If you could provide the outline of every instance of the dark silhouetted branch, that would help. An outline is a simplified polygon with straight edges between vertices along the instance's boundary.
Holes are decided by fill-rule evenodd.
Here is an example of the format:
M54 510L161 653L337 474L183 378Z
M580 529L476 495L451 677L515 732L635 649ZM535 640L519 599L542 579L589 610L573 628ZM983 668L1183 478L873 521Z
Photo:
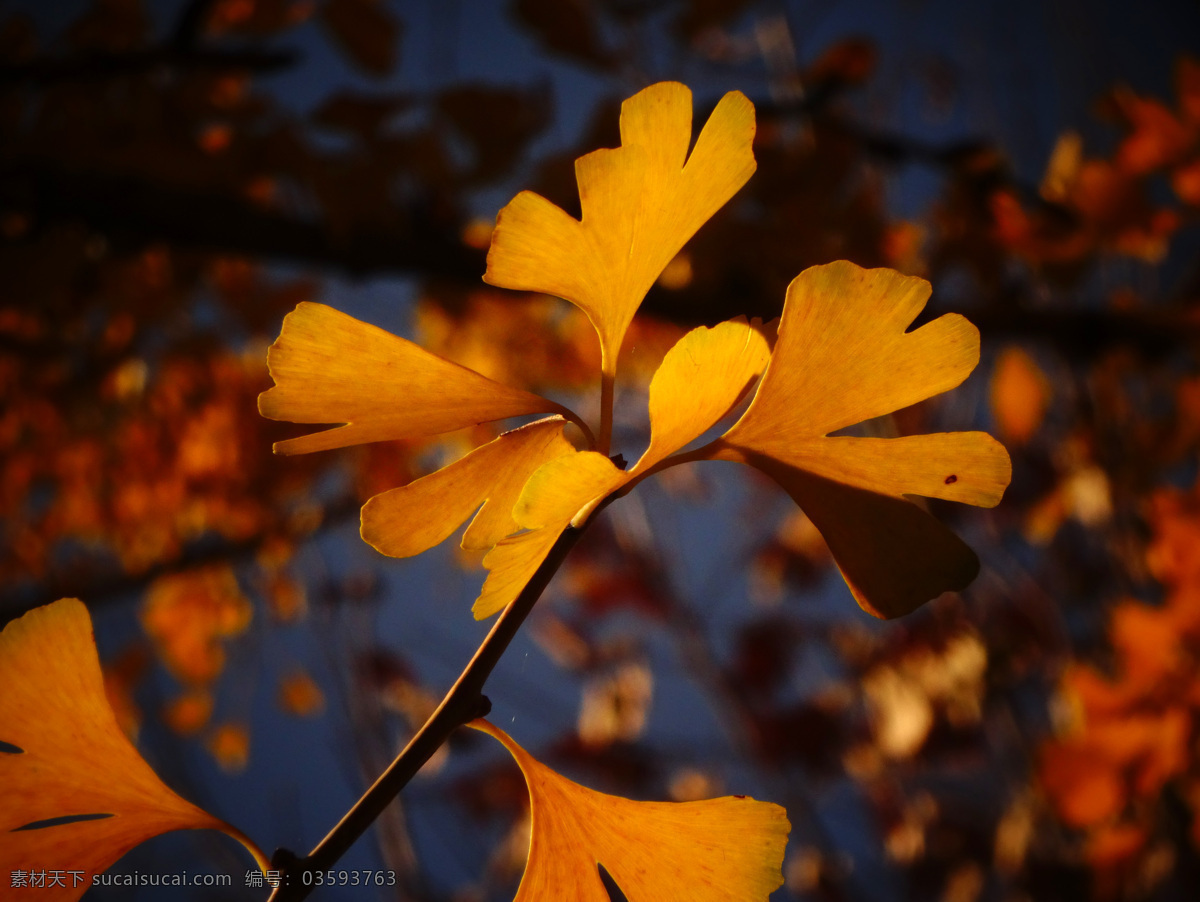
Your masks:
M477 283L485 269L484 253L463 245L457 235L423 229L418 224L406 229L349 229L344 232L262 208L235 196L176 188L132 175L68 169L43 160L26 160L0 169L0 201L31 204L35 226L56 221L77 221L108 237L119 237L137 243L169 242L179 246L218 253L336 269L357 277L385 273L445 277Z
M180 70L240 70L268 74L292 66L299 60L299 53L289 49L274 50L199 48L182 50L172 45L120 53L86 53L68 57L36 59L27 63L0 65L0 85L31 84L41 86L67 81L91 81L136 75L163 69Z
M315 889L313 881L304 879L304 873L329 870L367 829L456 729L476 718L487 716L491 703L482 692L487 679L546 587L582 534L583 528L567 527L516 599L508 605L440 705L387 769L322 841L303 859L282 848L276 852L271 863L283 872L281 883L271 895L270 902L301 902Z

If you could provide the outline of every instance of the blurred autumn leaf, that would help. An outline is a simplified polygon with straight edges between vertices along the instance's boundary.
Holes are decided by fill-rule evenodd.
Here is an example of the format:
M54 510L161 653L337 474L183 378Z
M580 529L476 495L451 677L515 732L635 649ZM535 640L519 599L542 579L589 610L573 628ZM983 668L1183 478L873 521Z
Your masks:
M511 7L512 16L549 49L571 59L603 70L613 68L617 61L617 55L606 48L600 35L600 20L595 14L594 5L586 0L513 0Z
M325 0L319 14L321 22L334 38L337 44L350 59L366 73L376 76L384 76L391 72L396 65L401 26L380 0Z
M1015 346L1003 350L994 367L990 392L992 409L1002 438L1009 442L1022 445L1029 441L1039 428L1051 399L1051 384L1029 354Z

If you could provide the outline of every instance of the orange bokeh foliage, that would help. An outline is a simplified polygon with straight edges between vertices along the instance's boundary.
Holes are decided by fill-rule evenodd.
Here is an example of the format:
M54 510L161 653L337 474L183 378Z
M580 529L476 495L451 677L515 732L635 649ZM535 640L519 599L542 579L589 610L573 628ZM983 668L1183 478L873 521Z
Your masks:
M1171 489L1159 490L1149 501L1149 517L1155 533L1146 551L1146 563L1167 592L1161 606L1126 599L1113 608L1108 629L1115 660L1110 672L1086 664L1073 664L1065 671L1060 689L1072 713L1065 733L1042 747L1038 775L1042 788L1062 821L1085 832L1087 854L1109 896L1120 892L1122 870L1146 852L1156 829L1152 803L1169 783L1188 796L1200 788L1200 772L1192 749L1200 735L1200 685L1196 667L1200 638L1200 485L1187 492ZM1193 842L1200 846L1200 817L1193 821Z
M134 742L142 721L142 713L133 696L134 690L144 674L149 663L147 649L140 644L129 647L113 661L103 668L105 694L121 729Z
M135 573L177 557L187 543L211 532L238 541L267 530L274 516L254 479L260 469L251 462L263 454L254 447L262 432L249 404L262 381L261 368L246 357L223 354L203 359L172 358L148 377L146 363L133 357L117 366L104 422L85 430L63 410L31 403L18 394L5 416L10 443L0 478L18 545L39 550L35 558L27 553L17 562L0 559L0 573L43 573L61 542L70 541L114 554L124 568ZM40 481L55 486L51 500L35 515L28 507Z
M1149 180L1156 175L1166 175L1182 204L1194 206L1200 196L1200 116L1197 112L1200 89L1200 61L1184 57L1177 65L1178 111L1173 111L1158 99L1142 97L1125 87L1111 93L1108 106L1125 133L1111 160L1085 157L1077 133L1065 132L1050 159L1041 188L1043 204L1029 204L1007 185L992 192L989 202L995 240L1015 254L1037 264L1076 266L1105 251L1158 263L1165 257L1171 236L1186 222L1187 210L1153 203Z
M279 684L279 700L281 708L291 714L301 717L315 716L324 710L325 704L324 694L313 678L307 673L298 670L285 675Z
M301 23L312 15L314 7L312 0L221 0L214 4L206 23L207 27L215 33L233 31L245 34L269 34Z
M244 629L257 594L279 622L296 622L308 610L303 587L287 567L297 541L318 527L342 501L313 502L307 495L311 480L332 462L303 462L281 467L269 454L274 431L255 414L254 397L266 384L261 341L250 339L242 350L184 331L181 341L160 334L173 315L186 325L191 315L181 308L202 284L219 303L252 319L280 303L294 303L314 289L312 281L268 278L259 263L230 255L203 259L158 242L136 253L101 258L92 290L80 308L104 311L96 326L53 329L52 314L10 306L0 308L0 384L6 396L0 419L0 576L15 591L49 592L99 579L147 585L142 624L166 668L191 689L163 713L168 725L184 734L197 734L213 715L213 699L200 690L218 680L225 663L225 642ZM331 463L350 474L348 497L378 480L405 481L414 474L409 445L370 446ZM135 732L142 714L131 701L142 673L116 669L108 675L113 702L126 729ZM196 568L190 559L200 547L218 556L271 548L236 576L227 563ZM20 289L37 298L60 288L40 273L29 272ZM223 105L237 102L242 83L220 84Z
M181 735L197 734L208 722L214 709L214 700L210 690L203 688L192 688L168 702L163 711L163 718L170 728Z
M234 571L227 566L213 566L160 578L149 588L141 615L143 628L155 643L164 662L176 677L188 684L203 684L213 681L224 667L225 657L221 641L245 631L253 614L250 603L241 592Z
M236 773L244 770L248 763L250 751L250 731L248 725L242 722L230 721L215 726L206 738L206 746L220 767L227 772Z
M1050 383L1030 355L1019 347L1011 346L1002 351L994 366L990 389L991 406L1000 434L1006 441L1019 445L1027 443L1039 428L1051 399Z

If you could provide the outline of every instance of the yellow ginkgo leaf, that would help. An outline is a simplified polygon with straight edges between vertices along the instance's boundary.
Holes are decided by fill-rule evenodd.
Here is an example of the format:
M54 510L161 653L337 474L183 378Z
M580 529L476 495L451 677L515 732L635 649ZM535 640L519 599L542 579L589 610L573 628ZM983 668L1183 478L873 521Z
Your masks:
M751 408L728 435L728 441L761 447L768 443L785 445L797 437L817 437L894 411L956 387L971 373L979 359L979 331L960 314L947 314L911 332L905 331L924 307L932 291L929 282L888 269L864 269L846 260L807 268L789 284L773 357Z
M271 419L314 424L345 424L340 427L275 443L276 453L304 453L375 441L435 435L478 424L532 413L559 413L575 421L575 416L558 404L525 391L510 388L427 351L413 343L320 303L303 302L285 317L280 335L268 351L268 365L276 386L259 395L259 413Z
M938 434L888 439L830 436L830 432L891 412L959 385L979 361L979 332L961 316L949 313L911 332L905 331L927 301L931 289L926 281L883 269L865 270L847 261L808 268L790 284L774 350L753 402L740 420L708 449L707 457L751 463L776 478L803 508L826 539L860 606L876 616L893 618L944 592L963 588L979 570L974 553L937 521L903 498L910 493L990 507L998 503L1011 477L1011 462L1003 446L982 432Z
M574 452L556 458L543 465L528 479L512 511L516 524L529 531L503 539L486 555L483 563L490 573L472 609L475 619L484 619L501 610L514 600L543 562L559 537L581 511L604 498L626 481L626 475L607 458L597 452Z
M542 292L564 298L583 309L600 335L603 374L610 387L623 337L646 292L687 241L750 178L756 167L752 150L755 125L753 105L738 91L724 95L688 155L692 126L692 92L681 83L667 82L650 86L623 103L620 122L622 144L619 148L598 150L576 160L576 171L583 220L577 220L538 194L523 191L500 212L490 248L485 280L496 286Z
M713 426L736 405L757 380L769 358L770 328L738 318L711 328L698 326L680 339L665 356L650 385L651 442L633 469L624 472L598 452L579 452L557 458L541 466L527 482L512 513L517 523L526 528L534 529L577 520L577 515L589 513L591 505L625 486L649 475L653 467Z
M535 530L570 523L592 501L601 499L623 485L628 479L627 474L615 466L612 461L597 452L585 451L558 458L543 465L527 481L513 509L513 516L522 527Z
M497 738L513 755L525 776L530 796L532 828L528 860L515 902L550 899L578 902L606 902L609 898L597 870L603 865L629 902L763 902L783 881L781 866L790 825L781 806L736 796L693 802L638 802L593 791L564 778L535 760L503 731L479 719L470 725Z
M631 471L619 470L605 455L590 451L562 454L542 465L528 478L513 510L514 522L529 532L503 539L483 560L490 574L472 610L480 620L504 608L515 598L546 557L559 536L572 521L579 526L603 499L651 474L655 465L711 427L733 408L762 372L769 355L769 328L735 319L712 328L700 327L684 335L666 355L650 386L651 444Z
M892 496L917 495L988 507L997 504L1009 480L1009 458L1001 445L984 432L926 434L884 439L846 436L830 437L796 437L791 443L779 438L763 442L764 447L747 444L739 446L783 462L800 466L808 472L846 484Z
M478 448L456 462L407 485L373 497L362 509L362 538L382 553L395 557L414 556L443 541L478 509L461 542L464 549L484 550L521 529L512 517L512 508L530 474L547 461L575 451L562 433L565 420L554 416L513 430Z
M480 594L472 606L472 612L476 620L483 620L501 611L515 599L537 571L569 523L564 522L554 527L546 527L508 537L500 542L487 553L483 562L489 573Z
M770 355L770 332L757 321L750 324L740 318L710 328L700 327L689 332L672 347L652 379L649 391L649 409L651 425L651 443L631 473L637 474L649 469L711 428L741 400L761 375Z
M87 610L78 600L65 599L30 612L7 625L0 635L0 790L0 871L6 875L33 868L66 872L65 885L31 889L38 899L64 902L82 897L94 874L104 871L135 845L164 832L182 829L217 829L241 841L264 870L269 867L266 857L244 834L189 803L167 788L122 733L108 704Z

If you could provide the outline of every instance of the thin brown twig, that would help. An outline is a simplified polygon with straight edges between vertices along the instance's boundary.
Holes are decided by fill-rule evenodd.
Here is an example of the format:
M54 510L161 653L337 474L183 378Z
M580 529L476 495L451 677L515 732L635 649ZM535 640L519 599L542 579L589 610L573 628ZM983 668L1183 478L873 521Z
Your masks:
M280 883L268 902L301 902L315 889L311 875L331 868L376 819L420 769L460 726L487 713L491 703L482 692L485 682L546 587L586 528L585 524L578 528L568 526L516 599L507 607L435 711L385 771L326 836L307 856L299 858L283 848L276 852L272 864L280 870Z
M39 87L67 81L92 81L137 76L160 70L246 71L267 74L292 67L300 58L297 52L289 49L255 49L159 46L118 53L93 52L58 58L41 58L22 63L0 65L0 86L31 84Z

